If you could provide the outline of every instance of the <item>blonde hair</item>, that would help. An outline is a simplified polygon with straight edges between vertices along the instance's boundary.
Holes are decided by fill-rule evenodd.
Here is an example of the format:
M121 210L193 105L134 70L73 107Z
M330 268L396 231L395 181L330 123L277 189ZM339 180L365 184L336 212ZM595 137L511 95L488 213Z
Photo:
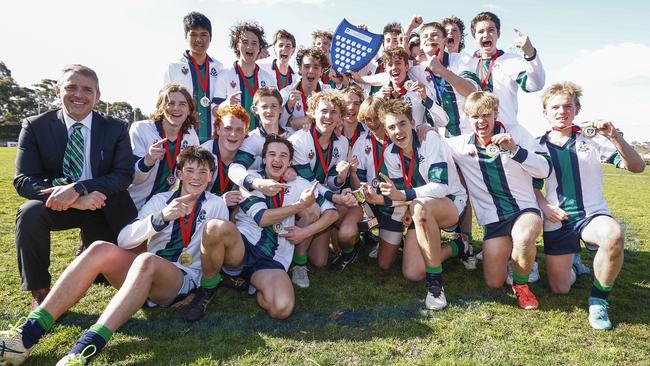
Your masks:
M380 108L379 106L378 116L382 123L384 123L385 119L388 114L399 115L403 115L407 117L409 121L413 121L412 113L412 109L410 105L406 102L398 99L390 99L392 100L387 100L381 103Z
M384 100L381 98L369 96L362 102L359 108L358 119L363 122L379 118L378 111L382 104Z
M582 96L582 88L575 83L568 81L554 84L548 87L543 93L541 97L543 108L546 109L546 105L549 99L556 95L564 95L572 98L576 107L577 111L579 111L581 107L580 99Z
M312 123L315 121L314 113L317 108L319 103L322 101L328 102L334 105L336 109L338 109L341 116L345 113L347 109L346 104L341 95L341 93L335 90L329 90L325 91L319 92L309 97L307 101L308 108L307 113L308 117Z
M481 114L485 114L493 112L498 113L499 105L499 101L496 95L492 92L478 91L479 92L474 92L469 95L466 100L463 108L464 112L468 115Z

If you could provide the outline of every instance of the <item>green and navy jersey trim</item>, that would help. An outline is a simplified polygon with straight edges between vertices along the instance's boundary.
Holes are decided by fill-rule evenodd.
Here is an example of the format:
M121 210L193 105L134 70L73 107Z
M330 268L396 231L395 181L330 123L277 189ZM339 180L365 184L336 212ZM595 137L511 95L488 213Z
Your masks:
M415 164L413 168L413 174L411 178L411 189L406 189L404 177L400 177L393 180L397 189L405 191L408 200L414 199L416 195L415 192L414 187L419 187L426 184L426 180L421 175L419 171L420 150L421 144L417 137L416 131L412 129L412 148L415 153L413 162L409 156L404 155L404 171L409 172L411 168L411 164ZM391 153L399 154L400 148L396 145L394 143L391 149Z
M492 157L488 156L483 148L477 146L478 160L484 183L491 196L496 209L499 221L505 220L520 210L515 198L511 193L509 187L500 155Z
M586 216L583 200L582 185L580 174L580 170L576 148L576 136L575 131L562 147L548 142L546 134L540 139L540 143L545 143L548 150L556 180L558 183L556 191L560 208L564 210L568 216L567 222L572 223L577 221Z
M155 254L173 263L178 261L178 259L184 248L181 235L180 226L180 218L173 222L172 230L170 239L164 248L156 252ZM201 212L206 196L205 192L202 192L195 204L195 215L192 222L192 228L190 234L190 241L197 229L196 222ZM166 203L168 204L180 196L181 187L172 194Z

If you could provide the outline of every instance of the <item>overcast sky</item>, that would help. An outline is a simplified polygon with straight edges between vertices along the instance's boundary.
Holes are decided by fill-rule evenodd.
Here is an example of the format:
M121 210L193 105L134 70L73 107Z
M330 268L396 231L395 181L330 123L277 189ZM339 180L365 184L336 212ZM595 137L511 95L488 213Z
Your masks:
M405 25L414 14L423 16L425 21L436 21L453 14L464 20L469 31L469 23L476 13L486 10L494 11L502 20L502 32L499 47L507 51L513 46L514 27L529 35L545 66L548 85L556 81L571 80L583 86L585 92L579 121L595 118L608 118L624 131L629 140L650 141L650 112L644 110L650 99L650 25L646 18L650 11L650 1L550 1L540 2L506 1L479 2L462 0L444 2L432 1L255 0L164 1L144 0L80 1L5 1L0 17L0 60L6 62L20 86L29 86L45 78L57 78L64 64L82 63L98 71L103 99L110 102L126 101L148 113L152 113L167 64L179 57L185 46L182 17L191 10L203 12L212 20L213 36L209 54L228 65L235 59L228 45L228 29L239 20L256 20L264 27L269 41L276 30L284 28L295 34L299 45L309 45L311 31L317 29L334 30L343 17L354 24L366 23L372 32L381 33L384 24L397 20ZM541 116L540 92L520 97L519 121L535 133L541 132L546 125ZM477 49L471 35L466 35L468 52Z

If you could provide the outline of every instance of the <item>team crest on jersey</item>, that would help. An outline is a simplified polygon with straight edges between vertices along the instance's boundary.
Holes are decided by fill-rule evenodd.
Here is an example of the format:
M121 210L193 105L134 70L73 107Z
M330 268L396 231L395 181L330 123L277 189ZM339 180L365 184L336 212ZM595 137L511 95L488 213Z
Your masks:
M216 69L213 67L212 66L210 73L211 76L213 77L217 77L218 74Z
M588 152L590 151L590 147L589 146L586 142L582 141L580 141L577 150L579 152Z
M312 150L311 149L308 155L308 157L310 160L314 158L314 151Z
M431 82L432 80L431 75L428 73L426 77L427 82Z
M372 72L370 71L369 70L367 74L368 76L372 75Z
M424 156L420 154L418 154L418 162L421 163L424 161Z
M260 80L260 86L263 87L261 88L266 87L266 83L263 79L261 82Z
M187 75L189 71L189 69L187 67L183 66L181 70L181 71L183 75Z
M237 84L236 83L233 79L230 84L231 88L235 88Z
M284 190L284 194L286 195L289 194L290 190L289 186L288 188L287 186Z
M338 159L340 155L339 152L338 148L336 147L334 147L333 151L332 156L334 159Z
M302 108L301 103L296 103L296 108L299 112L301 109Z
M202 208L197 217L197 223L203 223L206 219L206 211L203 209Z
M181 150L186 148L188 146L189 142L187 140L183 140L181 146Z
M371 146L366 146L365 150L364 150L367 155L369 155L371 152Z
M403 100L410 106L412 107L412 101L410 97L408 96L404 96Z

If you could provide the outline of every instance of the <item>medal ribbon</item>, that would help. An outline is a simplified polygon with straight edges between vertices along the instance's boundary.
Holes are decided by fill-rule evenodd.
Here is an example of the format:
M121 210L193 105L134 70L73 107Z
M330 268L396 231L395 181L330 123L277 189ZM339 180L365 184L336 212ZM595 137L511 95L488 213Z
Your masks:
M485 89L486 86L490 77L495 61L499 55L498 49L492 57L487 72L481 80L482 89ZM482 60L479 60L481 74L483 74L484 73L483 68L482 61L486 61L481 59Z
M384 158L384 152L387 145L388 138L385 134L383 141L382 147L380 151L380 157L378 158L377 159L376 146L379 143L374 134L371 136L372 140L373 160L374 164L375 176L377 177L379 176L379 172L383 164Z
M350 140L349 148L351 149L356 142L358 138L359 132L359 130L360 128L358 124L354 131L353 135Z
M163 145L165 148L167 165L169 166L170 174L174 174L174 168L177 157L180 151L180 147L182 143L182 130L179 130L176 140L175 148L173 154L173 158L170 151L169 141L165 141ZM162 137L163 139L167 138L165 131L162 128Z
M321 146L317 135L315 127L312 127L312 135L316 149L319 160L324 173L325 181L327 181L328 171L331 160L331 157L333 141L330 141L326 155L327 155L327 161L324 159Z
M223 194L229 182L229 178L225 170L225 165L222 160L219 153L218 160L219 171L218 173L220 193Z
M411 187L411 182L414 168L415 164L415 149L413 149L411 156L411 163L409 167L409 171L408 175L406 174L405 167L405 162L403 153L402 149L400 149L400 153L401 165L403 175L406 189L410 189Z
M396 92L395 86L394 86L391 81L390 85L393 89L392 93L391 91L391 96L395 99L406 94L407 90L405 89L404 84L406 83L406 79L401 85L398 85L398 89Z
M198 199L195 203L189 216L189 222L186 228L185 221L185 216L180 218L180 226L181 236L184 248L188 247L191 237L191 233L194 221L195 221L195 210L198 203Z
M275 206L272 208L278 208L282 207L284 199L284 189L281 189L279 193L277 194L280 196L279 201L279 205L277 201L276 202L276 197L277 195L272 197L273 206ZM284 179L281 177L279 181L279 183L284 183Z
M304 91L302 84L302 78L299 84L298 89L300 91L301 95L301 99L303 107L305 114L305 116L308 109L307 101L307 97ZM320 92L321 90L320 86L317 82L316 87L316 92Z
M274 60L277 84L278 84L278 89L280 90L284 88L289 85L289 81L292 71L290 65L288 68L287 74L286 74L284 86L281 81L281 73L280 73L278 64Z
M581 132L581 128L580 127L573 124L563 127L554 127L556 126L551 127L552 130L557 131L563 131L567 129L571 128L572 132L575 133L579 133Z
M437 93L436 97L441 104L445 90L446 80L440 76L440 84L437 83L436 77L430 68L428 67L424 70L429 72L432 81ZM446 67L443 62L444 60L444 54L439 48L436 53L435 57L439 60L440 64Z
M208 94L207 91L209 75L209 57L206 57L205 66L205 78L202 78L200 72L199 67L195 59L188 53L187 55L188 57L191 61L195 69L200 88L203 92L203 94L207 97Z
M259 68L256 64L255 66L254 73L254 82L253 80L254 85L253 87L248 83L248 79L245 75L242 69L238 63L236 63L237 68L237 72L242 80L246 88L250 94L251 98L253 97L258 88L258 79Z

